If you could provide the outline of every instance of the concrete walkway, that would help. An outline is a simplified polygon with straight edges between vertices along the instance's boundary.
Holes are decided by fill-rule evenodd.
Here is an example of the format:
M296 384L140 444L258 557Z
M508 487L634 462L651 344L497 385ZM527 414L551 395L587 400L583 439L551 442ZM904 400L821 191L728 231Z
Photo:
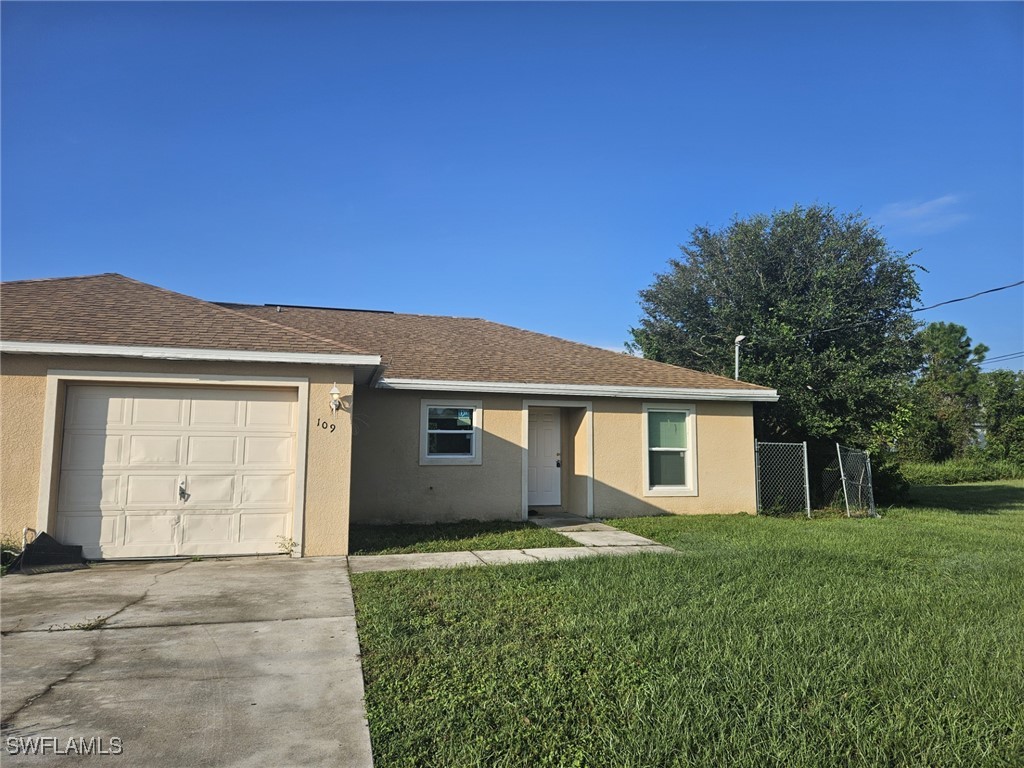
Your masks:
M676 550L645 538L601 523L569 515L540 514L530 520L540 527L550 529L583 546L563 547L430 553L349 556L348 562L351 573L461 567L466 566L499 565L573 559L603 555L623 555L643 553L678 554Z

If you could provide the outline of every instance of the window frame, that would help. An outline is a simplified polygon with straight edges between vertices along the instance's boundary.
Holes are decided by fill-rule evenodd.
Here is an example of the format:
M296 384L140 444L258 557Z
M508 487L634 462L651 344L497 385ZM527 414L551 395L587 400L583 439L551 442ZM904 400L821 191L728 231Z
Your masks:
M437 465L443 466L472 465L482 465L482 433L483 409L481 400L448 400L422 399L420 411L420 451L419 462L420 466ZM471 434L472 454L468 455L454 454L444 454L430 455L429 450L429 408L455 408L472 409L473 413Z
M642 466L642 480L643 496L648 497L692 497L698 495L696 454L697 450L696 409L694 405L675 405L656 403L644 403L642 410L643 457ZM650 451L649 416L650 412L661 413L681 413L685 414L686 448L682 449L684 456L684 471L687 481L686 485L652 486L650 482Z

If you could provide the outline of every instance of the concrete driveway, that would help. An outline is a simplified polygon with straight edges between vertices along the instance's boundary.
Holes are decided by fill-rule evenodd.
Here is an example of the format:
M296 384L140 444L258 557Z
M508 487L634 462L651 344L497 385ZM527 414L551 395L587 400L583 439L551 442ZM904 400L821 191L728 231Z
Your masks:
M98 565L83 571L3 578L0 617L2 633L2 761L4 765L43 765L250 766L372 766L352 597L344 559L269 558ZM75 758L54 752L74 753L92 748L92 756ZM35 743L38 754L13 755Z

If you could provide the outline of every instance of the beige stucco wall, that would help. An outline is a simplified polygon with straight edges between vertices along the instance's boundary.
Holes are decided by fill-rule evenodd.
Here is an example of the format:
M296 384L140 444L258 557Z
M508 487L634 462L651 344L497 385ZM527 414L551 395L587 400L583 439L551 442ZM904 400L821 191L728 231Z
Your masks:
M684 514L756 512L752 403L715 402L677 403L695 406L696 412L696 452L698 495L688 497L644 496L643 447L643 400L603 399L595 401L595 515L599 517L648 515L662 512ZM673 401L650 401L663 406Z
M356 523L449 521L461 519L520 520L522 514L523 396L380 390L356 388L353 451L352 521ZM752 405L748 403L687 402L696 408L698 497L643 497L643 400L594 397L594 509L598 518L666 513L681 514L753 512L755 508ZM482 464L469 466L419 465L420 405L423 399L480 401L484 404ZM568 406L570 399L544 398L545 402L567 402L562 419L563 507L576 514L585 514L589 453L584 409Z
M247 364L58 356L2 355L0 359L0 531L20 538L23 527L37 528L41 455L45 428L54 429L53 486L59 476L60 435L63 393L59 391L56 425L44 425L47 372L53 370L120 372L130 374L303 378L308 381L308 429L307 433L303 549L305 555L342 555L347 553L351 464L351 417L345 411L332 418L329 391L335 383L351 403L353 373L351 368L278 364ZM316 427L317 419L326 419L338 426L333 432Z
M562 440L567 441L563 455L566 459L563 463L563 467L568 466L568 470L565 474L568 488L568 495L563 497L563 505L569 513L581 516L587 516L588 506L587 479L589 472L590 457L587 426L587 412L585 408L563 408L565 429Z
M522 398L514 396L453 393L373 390L361 386L356 389L354 421L351 514L353 523L425 522L467 519L492 520L521 520L522 456ZM420 411L422 399L483 401L483 437L480 465L420 465Z

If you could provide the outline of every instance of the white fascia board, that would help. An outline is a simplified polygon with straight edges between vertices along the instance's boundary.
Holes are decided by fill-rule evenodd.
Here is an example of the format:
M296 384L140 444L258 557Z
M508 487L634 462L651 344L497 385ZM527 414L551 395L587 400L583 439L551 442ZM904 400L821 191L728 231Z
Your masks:
M772 389L732 389L688 388L571 384L551 384L434 380L395 378L381 378L376 387L381 389L446 391L561 396L641 398L659 399L774 402L779 399L777 391Z
M380 365L380 355L342 354L329 354L188 348L53 343L0 341L0 352L15 354L66 355L100 357L118 357L175 360L306 364L321 365Z

